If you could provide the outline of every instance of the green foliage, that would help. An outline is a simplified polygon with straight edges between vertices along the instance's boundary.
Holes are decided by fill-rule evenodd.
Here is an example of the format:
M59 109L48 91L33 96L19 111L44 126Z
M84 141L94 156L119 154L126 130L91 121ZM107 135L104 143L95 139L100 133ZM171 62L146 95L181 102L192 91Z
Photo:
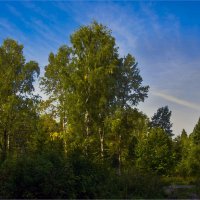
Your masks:
M192 131L191 135L193 141L196 145L200 145L200 117L197 123L194 128L193 133Z
M130 53L121 59L113 36L110 29L94 21L91 25L81 27L70 36L71 46L62 45L56 53L49 53L49 63L45 68L45 73L40 82L43 90L48 96L48 100L42 101L39 96L33 95L35 81L39 74L38 64L34 61L26 62L23 53L23 46L11 39L6 39L0 47L0 180L0 198L53 198L57 199L68 198L76 199L113 198L163 198L163 184L167 182L161 177L168 177L168 183L176 183L169 177L173 176L174 180L180 180L186 184L185 180L191 180L198 186L200 163L200 149L199 145L200 137L200 119L190 137L184 129L181 135L173 139L170 120L171 114L167 106L158 109L150 122L146 115L135 108L139 102L144 101L147 96L149 86L142 85L143 81L135 59Z
M162 183L160 180L160 178L150 173L146 174L140 171L133 168L131 170L129 167L129 169L123 172L122 172L121 176L112 175L107 183L106 187L109 191L104 198L119 199L131 199L142 198L140 199L147 198L162 198L163 196L163 191L162 187L163 187Z
M180 174L185 177L187 173L186 172L187 170L183 167L185 160L188 156L188 154L190 150L191 142L188 137L186 132L183 128L181 135L182 136L177 136L173 141L173 149L175 157L175 163L177 167L176 166L175 170L178 174L182 173Z
M149 133L142 138L139 142L136 150L137 154L137 163L138 167L146 171L150 171L155 172L159 174L164 174L169 173L169 172L173 166L172 166L174 158L172 150L172 142L170 138L162 129L158 128L152 128Z
M92 163L87 157L82 156L79 151L74 152L66 157L54 150L49 152L35 155L29 154L29 156L23 156L19 158L10 158L6 160L0 168L0 196L4 198L73 198L79 199L110 198L141 198L162 197L162 184L157 176L149 174L145 174L135 170L130 170L122 173L120 177L107 168L106 165Z
M31 135L34 131L35 123L35 119L37 118L36 109L36 105L38 101L38 97L31 94L34 90L33 83L38 76L40 71L38 65L35 61L30 61L26 63L23 53L23 46L18 44L17 42L11 39L6 39L0 47L0 71L1 69L0 78L0 152L1 154L0 159L5 161L7 154L15 152L24 152L29 141Z
M187 135L186 136L185 131L182 131L181 137L179 137L179 154L181 158L177 164L176 169L175 167L176 174L180 175L178 176L189 177L194 177L198 178L199 176L200 164L199 160L200 160L199 156L200 154L200 149L197 141L195 135L198 131L197 130L198 124L197 124L194 129L196 131L193 131L189 138Z
M27 157L27 155L19 158L11 158L6 161L1 167L0 174L1 178L0 196L6 198L60 198L73 198L74 196L73 186L75 178L68 163L63 163L64 159L60 156L62 155L50 151L46 154L39 155Z
M128 108L120 108L122 109L117 109L113 115L109 118L107 118L106 125L107 128L109 133L107 137L106 144L107 149L113 164L113 166L118 167L120 166L118 165L125 165L132 164L135 160L136 159L135 150L137 143L139 139L146 131L148 127L147 126L148 123L147 118L144 114L140 112L136 109Z
M129 54L125 57L120 59L120 64L116 75L117 81L116 88L117 106L122 107L126 107L133 106L137 105L140 101L145 101L143 100L147 97L148 89L149 91L149 86L142 86L142 77L140 76L140 72L137 66L138 64L135 59L131 54Z
M45 69L45 75L42 79L41 84L45 92L50 95L50 101L54 102L55 107L57 111L57 115L63 123L63 137L66 144L72 141L71 135L73 135L73 148L77 145L76 140L83 145L87 155L94 144L99 146L94 153L104 157L105 151L105 137L109 134L107 131L105 121L115 115L115 110L136 105L147 97L148 86L142 86L142 78L139 73L135 59L132 55L128 54L125 58L119 58L118 49L115 43L115 38L111 35L111 31L106 27L96 22L87 26L83 26L70 36L72 47L63 46L59 49L57 54L50 53L49 58L49 63ZM99 142L95 142L96 138L99 138Z
M172 131L171 129L172 125L170 121L171 114L171 110L170 112L168 106L163 107L159 108L152 118L151 119L150 126L153 127L159 127L163 129L169 136L173 136Z
M18 44L17 42L11 39L5 39L0 49L0 67L1 71L0 78L0 89L1 93L5 98L12 95L17 94L15 95L29 94L34 90L33 83L34 82L36 77L38 76L40 71L38 65L35 61L30 61L26 63L23 54L23 46ZM1 97L2 100L2 96Z
M199 174L200 168L200 146L198 145L193 145L188 155L187 161L189 170L188 169L189 175L194 176L200 176Z

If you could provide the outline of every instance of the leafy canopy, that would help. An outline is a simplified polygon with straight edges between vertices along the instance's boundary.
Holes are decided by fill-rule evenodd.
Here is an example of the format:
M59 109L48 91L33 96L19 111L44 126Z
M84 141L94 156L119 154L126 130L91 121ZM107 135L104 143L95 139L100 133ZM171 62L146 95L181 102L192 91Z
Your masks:
M164 106L166 107L162 107L158 109L156 113L155 113L151 119L150 126L153 127L159 127L163 129L169 136L172 136L173 135L172 131L171 127L172 129L172 123L170 121L171 113L173 113L169 110L168 106Z

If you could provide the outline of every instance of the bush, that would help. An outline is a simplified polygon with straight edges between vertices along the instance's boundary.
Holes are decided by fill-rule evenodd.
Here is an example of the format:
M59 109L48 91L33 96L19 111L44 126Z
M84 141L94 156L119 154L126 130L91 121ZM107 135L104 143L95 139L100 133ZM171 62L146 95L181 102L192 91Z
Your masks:
M133 170L128 170L125 172L119 177L117 177L118 182L117 180L114 184L117 182L117 190L116 192L112 194L116 194L118 195L113 197L115 198L162 198L163 196L163 186L160 180L157 176L154 175L149 173L145 174L137 170Z
M121 176L118 176L115 170L110 169L105 163L95 163L88 158L83 156L80 152L74 152L66 157L55 151L50 151L39 154L22 156L19 158L11 158L6 160L0 167L0 197L3 198L61 198L91 199L98 198L157 198L162 197L162 185L158 177L148 174L144 174L137 170L128 170L123 172Z
M72 170L68 164L63 162L61 158L57 155L53 153L42 155L38 155L34 157L24 156L20 158L14 159L9 159L1 165L0 174L1 179L0 182L0 197L5 198L73 198L74 193L73 189L74 181L75 179L73 175Z

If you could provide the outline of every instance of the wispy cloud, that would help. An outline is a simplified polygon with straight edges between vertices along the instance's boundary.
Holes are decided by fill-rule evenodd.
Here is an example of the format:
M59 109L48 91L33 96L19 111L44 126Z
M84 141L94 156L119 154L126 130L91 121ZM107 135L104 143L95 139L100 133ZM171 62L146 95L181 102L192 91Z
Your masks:
M197 110L199 110L200 112L200 105L187 101L183 100L171 95L158 91L153 91L152 94L153 95L157 96L169 101L177 104L183 106Z
M48 62L48 55L51 51L55 52L60 45L68 43L69 35L78 29L79 25L85 25L95 20L107 26L112 30L112 34L116 39L117 46L119 46L119 53L122 57L128 53L133 54L138 62L141 74L144 80L144 84L157 89L150 91L148 100L144 103L145 113L149 110L153 112L164 102L168 102L173 108L175 124L179 123L180 128L182 123L189 124L188 119L179 119L185 115L178 112L185 109L190 112L189 117L194 119L199 114L200 106L200 92L199 94L200 87L199 83L200 77L199 71L200 67L200 41L199 36L200 30L198 25L194 30L188 20L188 26L183 26L180 20L182 16L176 10L174 11L165 7L165 3L125 1L125 2L98 1L94 2L71 1L57 2L32 2L26 1L17 3L7 2L2 7L2 13L0 7L0 43L5 38L10 37L17 40L20 43L24 44L24 49L25 55L28 60L32 59L38 61L41 67L42 74L43 68ZM166 12L161 12L163 7ZM184 7L184 11L188 9Z
M19 17L21 17L21 13L13 6L9 4L6 5L6 6L10 12L11 13L16 16Z

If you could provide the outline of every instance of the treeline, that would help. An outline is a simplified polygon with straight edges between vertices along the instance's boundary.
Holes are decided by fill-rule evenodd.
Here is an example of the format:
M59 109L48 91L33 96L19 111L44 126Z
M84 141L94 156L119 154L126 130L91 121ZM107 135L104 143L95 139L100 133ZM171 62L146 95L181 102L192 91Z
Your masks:
M44 76L38 80L40 69L36 61L27 62L23 54L23 46L11 39L6 39L0 47L0 185L0 198L160 198L164 197L163 186L167 177L176 177L192 180L194 184L199 184L200 172L200 119L191 134L187 134L184 129L180 135L173 139L172 125L170 121L171 113L167 106L158 109L154 116L150 119L143 113L136 108L139 102L143 102L148 95L149 86L143 85L141 76L135 58L129 54L124 57L120 57L114 38L108 28L96 22L87 26L83 26L70 36L71 46L64 45L60 47L56 53L50 53ZM41 88L48 98L44 100L34 93L34 81L39 81Z

